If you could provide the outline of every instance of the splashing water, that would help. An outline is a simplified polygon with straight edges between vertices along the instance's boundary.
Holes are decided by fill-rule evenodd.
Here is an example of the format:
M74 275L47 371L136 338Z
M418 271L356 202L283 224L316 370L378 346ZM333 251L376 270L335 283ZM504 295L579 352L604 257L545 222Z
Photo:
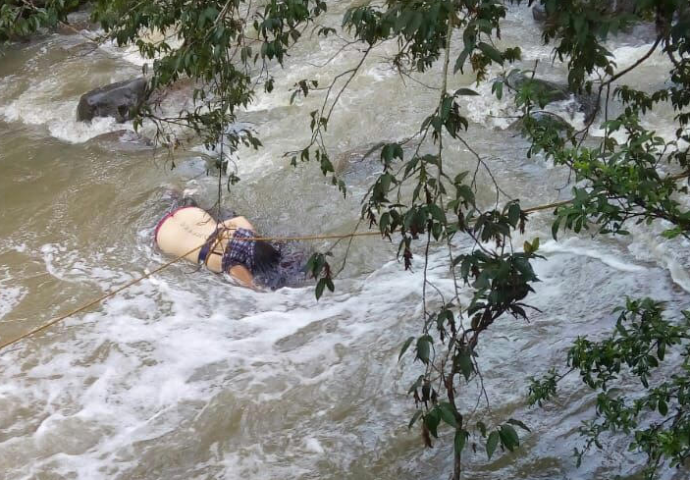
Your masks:
M311 286L299 286L262 294L230 286L225 279L180 263L91 310L0 354L0 470L7 479L65 478L222 479L309 478L396 479L441 478L450 466L447 444L423 452L418 433L405 428L413 408L406 393L419 368L409 358L396 362L402 341L420 330L422 264L404 273L392 245L372 237L354 241L336 292L315 303ZM131 150L96 139L104 133L133 129L102 118L85 125L74 120L79 96L94 87L140 74L131 53L111 46L91 51L79 36L54 35L9 52L0 68L0 340L12 338L164 262L150 242L154 224L165 209L163 194L170 185L196 190L203 207L215 202L216 180L205 176L202 148L192 149L176 157L176 169L151 149ZM487 421L518 416L533 428L519 456L497 456L488 464L481 455L466 457L468 476L480 478L602 478L633 471L640 459L623 453L588 458L578 470L570 453L578 443L577 428L595 399L575 381L563 385L564 406L537 411L526 409L524 375L539 374L562 362L565 349L577 335L604 332L613 324L612 310L625 295L654 297L677 309L689 307L688 246L681 240L658 242L658 231L640 227L626 241L572 236L560 242L550 241L549 215L535 215L519 243L540 236L546 260L535 264L541 281L530 303L539 309L529 324L504 318L489 335L479 351L491 406L476 413ZM254 127L266 148L237 151L237 170L243 180L224 198L225 206L251 218L262 232L278 235L349 232L357 222L360 199L377 167L353 162L346 173L351 194L343 199L311 164L293 170L282 153L302 146L308 138L308 111L318 104L319 97L289 101L294 82L314 77L324 84L359 58L357 50L346 50L325 67L318 67L341 47L336 41L316 39L296 50L271 95L261 95L239 120ZM371 60L342 98L326 138L334 153L367 151L373 142L411 136L437 100L438 91L399 77L377 59ZM509 127L510 97L498 100L482 85L478 97L468 97L462 107L472 122L468 136L479 151L491 156L491 170L506 191L530 206L557 199L553 185L564 185L567 173L524 155L528 145ZM524 44L525 69L537 58L546 63L551 51L541 44L537 28L525 29L530 12L511 10L503 41ZM446 297L453 291L452 282L444 268L446 255L441 249L430 256L429 277ZM622 66L645 52L647 47L624 42L612 49ZM641 85L653 85L664 60L656 58L633 79ZM473 157L459 145L448 147L459 169L474 168ZM662 111L646 120L662 131L670 127L673 113ZM492 202L489 178L481 172L480 200ZM473 87L471 77L457 74L450 88ZM336 2L327 20L335 24L347 2ZM543 66L545 75L554 80L564 76L558 66ZM470 387L463 401L472 406L477 397ZM553 107L564 112L572 108L566 103Z

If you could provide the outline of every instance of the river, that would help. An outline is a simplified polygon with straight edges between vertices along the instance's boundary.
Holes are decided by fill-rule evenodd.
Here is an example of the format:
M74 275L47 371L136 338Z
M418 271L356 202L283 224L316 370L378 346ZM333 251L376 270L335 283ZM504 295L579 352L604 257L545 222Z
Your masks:
M425 451L418 431L406 429L415 406L405 392L420 370L409 354L400 364L397 357L403 341L420 330L422 263L418 256L410 273L395 258L395 247L375 237L354 240L336 290L317 303L311 286L260 293L234 287L224 279L180 263L95 307L0 353L0 477L7 479L384 479L445 479L452 461L449 438ZM104 118L85 125L74 120L80 95L93 88L140 75L142 60L135 53L110 46L94 47L84 35L66 31L10 47L0 61L0 341L10 339L160 265L167 259L153 248L151 238L156 221L166 210L166 192L171 188L192 190L204 207L215 203L216 179L208 175L198 146L179 150L173 164L164 152L102 134L133 128ZM565 352L577 335L603 333L616 322L611 312L627 295L665 300L671 312L690 307L687 241L661 239L659 226L633 228L629 238L592 238L586 234L551 240L549 213L534 215L522 240L540 237L545 259L534 264L541 280L529 302L540 310L529 323L503 318L482 341L480 355L490 406L482 403L472 419L490 423L518 417L531 427L518 454L500 454L487 462L482 447L465 457L467 478L581 479L633 473L643 459L618 438L609 453L590 454L578 469L571 453L580 442L576 428L591 415L595 397L574 378L565 381L557 402L540 411L526 408L526 378L563 364ZM342 45L337 39L311 38L293 51L271 95L262 94L239 118L258 132L265 148L239 151L235 161L241 181L223 196L224 205L249 217L261 231L273 235L305 235L350 232L357 223L361 199L377 170L376 162L353 162L342 169L349 191L345 199L323 178L316 163L291 167L283 152L303 146L309 135L308 114L323 99L316 93L289 105L294 82L313 77L324 83L357 61L361 53L353 47L321 67ZM398 75L384 60L396 45L385 45L373 54L340 102L326 138L335 160L347 162L380 140L400 140L417 131L437 100L439 92ZM501 187L527 207L568 197L567 174L541 158L526 158L527 142L509 128L510 95L498 102L483 85L478 96L463 100L463 111L472 121L466 138L486 157ZM550 64L551 52L527 9L511 7L501 41L522 46L524 69L538 61L543 78L564 79L564 67ZM633 34L614 39L610 46L621 66L633 63L650 45ZM664 58L655 55L627 80L637 86L658 86L660 68L669 68ZM443 293L452 291L442 247L431 251L430 277ZM447 146L453 170L474 169L474 157L460 144ZM662 133L672 132L672 112L663 109L644 120ZM479 174L481 202L492 202L495 190L484 171ZM338 25L348 2L330 2L326 23ZM470 75L453 75L450 88L474 87ZM464 403L471 410L477 391L472 387L465 392ZM438 88L438 71L417 79ZM337 247L333 261L342 261L344 247ZM325 241L305 248L325 248ZM667 478L685 478L671 471Z

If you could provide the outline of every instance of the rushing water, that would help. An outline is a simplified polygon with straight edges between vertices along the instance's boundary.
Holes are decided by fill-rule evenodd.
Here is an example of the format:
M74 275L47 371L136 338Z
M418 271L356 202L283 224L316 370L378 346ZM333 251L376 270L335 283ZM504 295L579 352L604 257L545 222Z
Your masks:
M419 330L422 265L404 273L392 246L375 238L354 241L336 292L316 303L311 287L257 293L231 286L224 279L180 263L90 310L0 353L0 477L8 479L267 479L272 478L443 479L452 461L448 441L424 452L419 434L405 427L414 407L405 392L419 367L408 358L399 364L396 357L403 340ZM87 125L74 121L79 95L92 88L139 74L141 58L113 47L94 48L82 35L53 35L11 48L0 60L0 340L10 339L164 262L151 245L153 225L166 208L165 193L169 188L192 189L203 205L212 206L217 189L196 149L177 155L174 170L164 156L142 145L102 134L132 128L103 118ZM546 260L535 264L542 282L530 302L541 310L527 323L503 318L483 341L480 353L491 407L482 404L473 418L500 421L513 415L533 427L517 455L466 455L468 478L608 478L633 471L642 459L618 443L614 453L590 455L578 470L570 453L578 443L577 427L590 413L595 398L574 380L564 385L557 404L535 412L525 407L526 377L562 363L564 351L578 334L602 332L613 324L612 309L626 296L652 296L677 311L690 305L687 242L659 240L659 227L634 229L629 239L612 239L571 236L557 243L550 239L549 216L534 216L525 238L541 237ZM223 197L225 205L247 216L269 234L312 234L350 231L357 222L360 200L376 170L375 164L355 163L343 167L350 194L344 199L324 180L315 164L291 168L282 153L302 146L308 137L308 113L320 100L319 95L289 105L291 85L303 78L319 78L322 84L358 60L360 53L352 48L320 68L340 46L337 40L311 39L293 53L272 96L261 96L240 119L256 128L266 147L257 152L241 151L236 164L242 181ZM335 157L344 162L367 150L373 141L403 139L416 131L438 97L438 92L398 76L384 61L391 45L377 51L343 97L326 138ZM509 97L499 102L480 86L481 97L468 97L463 110L473 122L467 137L486 156L502 189L528 206L555 200L568 175L539 158L526 159L526 142L509 129ZM525 68L539 59L541 76L563 79L563 68L549 64L550 48L542 46L528 10L512 10L503 33L505 42L523 46ZM629 64L649 47L634 34L611 44L621 66ZM643 87L663 83L658 72L668 67L662 57L653 57L628 81ZM430 277L443 293L452 291L442 248L430 258ZM474 168L473 157L460 145L450 145L449 157L455 170ZM672 112L662 110L644 121L669 134ZM488 177L480 172L481 200L490 203L495 195ZM347 3L335 2L326 21L336 24ZM451 87L471 86L471 77L454 75ZM468 409L476 402L476 390L465 394ZM432 73L422 80L438 88L438 76Z

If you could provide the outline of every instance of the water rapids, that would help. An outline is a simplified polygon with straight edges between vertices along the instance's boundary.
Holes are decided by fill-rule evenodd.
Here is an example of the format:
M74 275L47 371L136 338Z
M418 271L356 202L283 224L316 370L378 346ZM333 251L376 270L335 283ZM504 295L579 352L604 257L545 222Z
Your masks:
M395 259L395 248L375 237L354 241L336 292L316 303L312 287L282 289L268 294L230 287L226 280L180 263L93 309L0 354L0 477L10 480L37 479L434 479L445 478L452 461L449 441L424 452L418 431L406 429L414 407L405 392L420 367L409 359L396 362L402 341L419 330L422 273L420 263L409 273ZM164 195L170 187L193 190L205 207L214 204L216 188L198 148L177 154L174 170L164 155L112 133L133 128L102 118L90 124L75 122L75 109L81 93L105 84L138 76L142 60L134 52L109 46L94 48L81 34L55 34L13 47L0 60L0 340L12 338L164 262L151 243L154 223L165 210ZM579 443L577 427L589 414L595 398L574 380L564 385L558 403L540 411L525 408L526 376L539 374L562 362L565 349L578 334L603 332L615 322L610 312L626 296L651 296L678 310L690 306L687 241L660 241L658 230L634 229L627 240L570 235L557 243L551 240L548 213L533 217L524 238L541 237L545 260L535 264L541 281L530 303L542 310L527 323L504 319L483 339L480 354L491 406L481 405L474 418L489 422L515 416L533 427L518 455L466 455L467 478L600 479L633 471L643 459L620 448L610 455L590 455L578 470L571 453ZM416 131L437 100L438 91L401 77L384 61L385 47L373 56L345 94L329 127L327 143L342 166L350 192L345 200L323 178L316 164L292 168L281 154L306 144L310 112L321 99L317 94L290 106L290 90L296 81L311 77L325 82L357 61L361 53L353 47L321 67L341 46L340 41L313 38L298 48L280 73L274 94L261 96L240 118L255 129L266 147L237 154L237 173L243 180L224 196L225 205L251 218L263 233L292 235L347 232L357 223L360 200L377 170L375 163L349 162L377 141L403 139ZM477 151L490 156L492 172L506 192L529 206L556 200L568 174L539 158L526 159L527 143L508 127L511 99L497 100L486 86L462 105L472 122L468 135ZM564 67L550 64L551 48L543 46L528 9L512 9L503 31L503 43L522 45L525 69L539 59L541 76L564 79ZM632 34L611 43L620 67L631 63L650 46ZM667 61L654 55L629 81L638 86L656 86ZM441 248L430 257L430 277L445 295L452 290ZM673 112L661 110L643 120L661 133L672 134ZM474 158L462 145L449 145L454 169L474 169ZM491 202L494 192L488 175L479 173L481 201ZM337 25L348 2L331 2L327 21ZM453 75L450 88L473 87L470 76ZM464 399L469 409L477 399L472 389ZM419 79L437 88L437 74ZM576 126L583 118L574 113L568 117ZM565 102L555 107L567 113L572 107Z

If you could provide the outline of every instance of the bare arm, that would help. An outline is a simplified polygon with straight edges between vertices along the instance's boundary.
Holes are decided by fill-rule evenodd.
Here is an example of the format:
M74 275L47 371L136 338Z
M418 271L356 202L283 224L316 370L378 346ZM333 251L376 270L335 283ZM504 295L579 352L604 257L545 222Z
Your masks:
M253 282L253 277L249 270L243 266L239 265L235 265L228 270L229 274L245 286L251 288L256 288Z

